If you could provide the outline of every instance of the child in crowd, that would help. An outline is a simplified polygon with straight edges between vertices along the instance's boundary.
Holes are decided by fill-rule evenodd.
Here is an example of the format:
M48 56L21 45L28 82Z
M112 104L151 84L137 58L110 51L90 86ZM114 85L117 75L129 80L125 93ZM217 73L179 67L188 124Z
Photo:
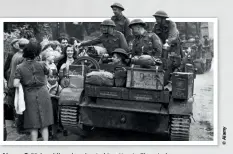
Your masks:
M48 54L47 56L46 54L46 60L45 61L48 67L52 70L57 70L57 67L55 63L54 62L55 56L53 55Z
M51 98L53 108L54 120L54 126L53 124L50 128L50 139L57 139L57 136L56 136L58 129L58 101L59 95L62 89L60 85L58 83L58 76L57 69L52 69L52 75L49 75L48 78L47 88L48 88Z

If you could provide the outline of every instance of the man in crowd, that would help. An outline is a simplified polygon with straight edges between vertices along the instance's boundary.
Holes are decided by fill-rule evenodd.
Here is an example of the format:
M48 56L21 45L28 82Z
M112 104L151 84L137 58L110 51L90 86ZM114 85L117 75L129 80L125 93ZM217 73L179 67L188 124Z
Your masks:
M11 43L12 48L10 52L8 54L7 52L7 57L4 64L4 77L7 81L9 79L10 73L10 67L11 61L15 53L17 53L20 49L19 50L19 45L18 43L19 39L16 39L16 38L12 40Z
M129 19L122 14L122 11L124 11L124 7L119 3L113 3L115 4L111 5L112 11L113 9L114 16L112 16L111 20L113 20L116 26L116 30L122 32L124 35L128 43L132 38L132 33L130 28L128 27L130 22Z
M154 33L145 31L146 23L144 22L140 19L135 19L134 21L133 19L129 25L130 29L131 28L134 35L134 39L132 49L132 55L135 56L139 56L143 54L147 54L156 57L161 57L162 49L162 43L158 36Z
M22 38L18 40L19 47L19 51L16 53L14 55L11 62L10 67L10 75L8 83L8 89L9 87L8 95L8 99L9 105L10 103L13 107L14 105L15 89L13 85L14 77L15 77L15 73L17 65L21 64L23 61L24 60L23 55L23 50L25 46L29 43L29 40L25 39L26 38ZM22 124L23 115L22 117L22 115L20 116L14 117L19 119L17 126L19 132L21 131L20 128Z
M68 34L61 34L61 37L57 40L60 42L62 50L68 45L69 39L67 35Z
M104 20L101 24L101 29L102 35L97 38L96 39L85 42L79 43L78 44L79 47L92 45L103 44L104 48L106 48L107 51L110 56L112 56L112 52L117 48L121 48L128 52L128 46L125 38L123 34L115 29L116 25L115 24L112 20L106 19L108 20Z
M154 24L153 32L158 35L164 45L165 44L167 39L167 42L170 47L170 52L174 52L179 55L180 55L182 59L184 57L181 48L179 36L179 32L177 28L176 23L170 20L166 20L168 17L167 13L163 11L159 10L161 11L157 11L153 16L155 17L156 21L155 26Z

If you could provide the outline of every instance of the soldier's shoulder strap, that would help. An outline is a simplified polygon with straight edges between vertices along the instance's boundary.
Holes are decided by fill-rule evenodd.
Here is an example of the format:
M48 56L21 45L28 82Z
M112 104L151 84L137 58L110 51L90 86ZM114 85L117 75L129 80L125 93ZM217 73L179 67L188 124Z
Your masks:
M123 15L122 18L123 16L124 22L130 22L130 20L128 18Z

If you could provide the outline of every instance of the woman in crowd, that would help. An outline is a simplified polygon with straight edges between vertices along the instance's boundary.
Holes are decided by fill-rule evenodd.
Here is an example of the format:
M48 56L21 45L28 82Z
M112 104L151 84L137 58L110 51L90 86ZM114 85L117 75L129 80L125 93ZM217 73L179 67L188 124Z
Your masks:
M53 118L53 114L52 105L49 93L47 88L46 75L49 75L49 70L45 63L36 61L35 59L40 53L41 49L40 44L35 41L31 41L25 48L23 51L23 56L26 60L22 63L18 65L16 70L14 82L14 87L19 87L20 83L21 83L24 90L24 97L26 109L24 112L24 128L30 130L31 136L31 141L37 141L38 135L38 130L40 130L44 141L48 141L49 134L48 133L48 127L54 123Z
M61 59L62 64L59 71L59 76L61 80L64 76L68 75L67 74L69 69L69 66L73 63L76 58L76 52L74 52L74 47L71 45L67 45L64 50L64 57L65 58Z

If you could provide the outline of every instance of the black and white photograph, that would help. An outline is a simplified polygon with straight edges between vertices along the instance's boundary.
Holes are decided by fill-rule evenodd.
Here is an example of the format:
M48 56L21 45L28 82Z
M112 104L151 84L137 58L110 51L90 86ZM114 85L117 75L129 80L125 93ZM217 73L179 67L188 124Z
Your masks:
M148 18L129 18L124 13L125 7L119 3L114 3L110 6L113 12L112 17L100 18L45 19L37 18L32 19L26 18L14 21L6 18L3 23L4 67L4 115L3 119L4 125L4 141L124 141L183 141L216 141L215 135L217 102L216 97L216 47L216 29L217 23L215 18L171 18L165 10L158 10Z

